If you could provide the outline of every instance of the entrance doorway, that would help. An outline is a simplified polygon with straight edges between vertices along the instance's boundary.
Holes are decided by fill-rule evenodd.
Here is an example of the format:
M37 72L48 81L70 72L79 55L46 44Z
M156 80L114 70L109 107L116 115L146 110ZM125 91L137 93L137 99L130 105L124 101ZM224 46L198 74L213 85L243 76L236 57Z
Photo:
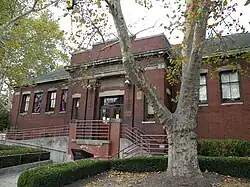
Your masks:
M122 119L123 117L123 110L124 96L122 95L123 96L118 96L102 97L100 98L101 102L100 101L101 106L100 111L100 118L103 120L118 119Z

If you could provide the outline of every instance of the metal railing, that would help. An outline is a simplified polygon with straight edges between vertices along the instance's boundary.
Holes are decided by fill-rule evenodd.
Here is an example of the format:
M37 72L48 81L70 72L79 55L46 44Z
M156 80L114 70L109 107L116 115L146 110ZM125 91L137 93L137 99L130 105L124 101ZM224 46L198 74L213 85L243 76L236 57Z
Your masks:
M73 122L76 123L76 139L83 139L100 140L109 140L110 134L110 123L105 123L101 120L77 120Z
M151 156L165 155L167 154L168 148L167 139L166 141L167 136L163 134L162 135L148 134L147 134L141 130L135 127L131 127L127 125L122 125L121 132L121 137L126 139L130 141L131 143L130 145L124 148L114 155L111 156L111 158L117 157L118 155L124 158L126 157L139 156L146 156L153 155Z
M20 140L24 140L31 139L48 137L67 136L69 135L69 125L61 125L59 126L52 126L36 128L23 129L11 130L7 131L6 135L7 139Z

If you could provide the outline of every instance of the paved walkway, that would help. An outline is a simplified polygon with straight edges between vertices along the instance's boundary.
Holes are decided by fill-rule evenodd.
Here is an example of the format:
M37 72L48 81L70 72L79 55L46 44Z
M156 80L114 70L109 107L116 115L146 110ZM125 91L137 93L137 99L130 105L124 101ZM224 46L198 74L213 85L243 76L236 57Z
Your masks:
M4 175L0 176L0 187L17 187L17 181L20 174L21 173L14 173L16 174Z

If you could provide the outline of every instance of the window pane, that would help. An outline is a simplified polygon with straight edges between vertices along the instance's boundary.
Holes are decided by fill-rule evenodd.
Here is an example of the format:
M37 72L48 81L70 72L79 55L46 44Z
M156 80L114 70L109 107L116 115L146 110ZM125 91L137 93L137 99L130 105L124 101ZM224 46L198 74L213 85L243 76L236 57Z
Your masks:
M200 86L199 95L199 100L202 101L207 101L207 90L206 86Z
M154 114L154 110L151 104L149 102L148 104L148 109L147 107L148 111L148 115L153 115Z
M67 92L69 91L65 90L62 90L62 93L60 107L60 111L65 111L66 110L67 96Z
M231 99L230 92L230 85L228 84L223 84L222 87L222 98L225 99Z
M233 72L231 73L230 74L230 82L238 82L238 72Z
M54 93L51 93L51 99L55 99L56 97L56 92L52 92Z
M240 95L239 84L237 83L231 83L231 95L232 99L240 99Z
M205 85L206 83L206 76L205 75L201 75L200 78L200 85Z
M227 73L222 73L221 76L221 82L224 83L228 83L230 81L229 76L229 74Z
M51 108L55 108L55 100L51 100L51 105L50 106Z
M40 112L41 106L42 97L42 93L39 93L35 94L35 96L34 108L33 112Z

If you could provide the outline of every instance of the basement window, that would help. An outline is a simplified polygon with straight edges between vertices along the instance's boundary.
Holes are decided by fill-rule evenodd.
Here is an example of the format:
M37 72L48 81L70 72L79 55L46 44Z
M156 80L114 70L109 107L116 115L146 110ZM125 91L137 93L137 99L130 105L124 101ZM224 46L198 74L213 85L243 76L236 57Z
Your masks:
M25 94L22 96L21 111L19 112L24 113L28 112L30 100L30 94Z
M34 113L40 113L41 109L42 98L42 94L44 93L40 92L39 93L35 93L34 99L33 112Z
M240 91L239 76L238 72L226 71L222 72L221 73L221 90L222 102L229 102L236 101L240 101Z
M49 112L50 112L55 110L56 102L56 91L50 91L49 93L48 91L47 102L46 111Z

